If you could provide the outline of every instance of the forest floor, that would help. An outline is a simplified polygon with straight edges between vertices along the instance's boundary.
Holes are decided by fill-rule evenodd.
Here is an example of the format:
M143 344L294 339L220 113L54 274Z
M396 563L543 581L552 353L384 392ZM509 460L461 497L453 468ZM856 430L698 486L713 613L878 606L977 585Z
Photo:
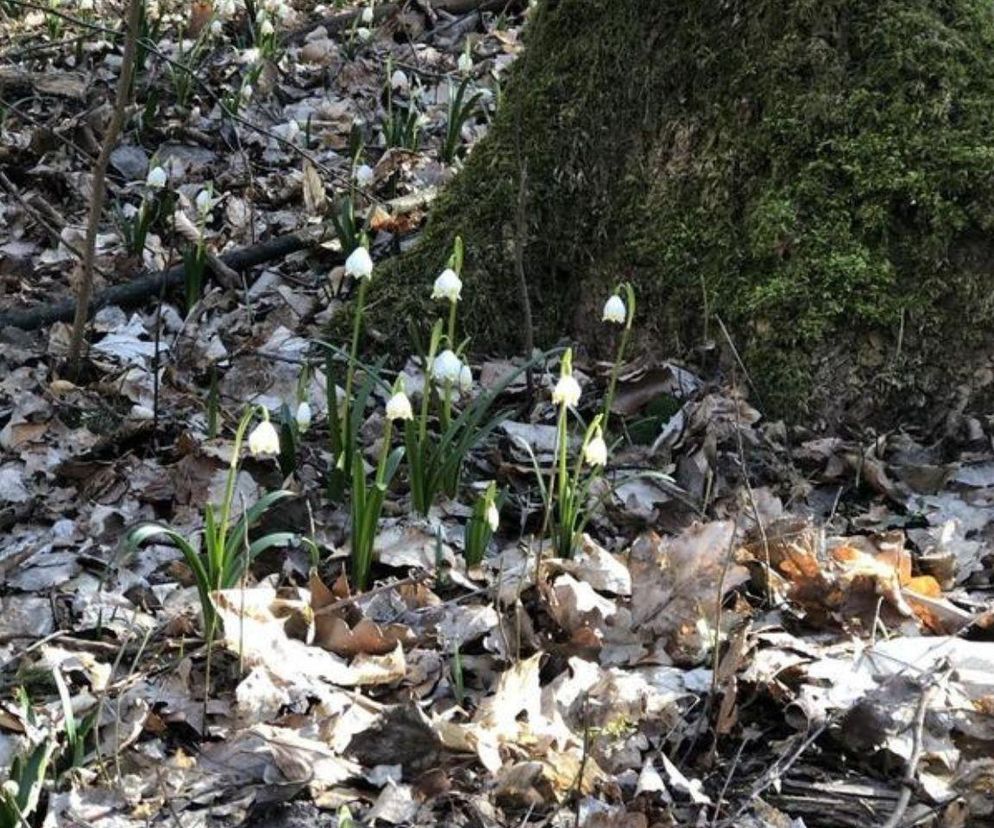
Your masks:
M128 124L111 159L108 200L96 245L96 311L82 378L64 369L93 175L120 65L120 3L0 0L0 778L0 827L198 825L710 826L990 825L994 819L994 420L950 412L929 430L829 433L767 421L745 375L719 370L707 349L696 364L653 352L626 355L611 406L607 467L576 460L587 515L573 556L557 554L542 489L557 474L558 420L587 423L604 407L612 366L573 354L581 395L574 417L553 402L563 348L535 357L531 390L519 356L465 353L473 378L460 391L453 411L505 412L467 451L454 497L436 496L426 517L414 513L407 464L387 488L367 589L356 591L349 498L335 491L334 411L344 404L347 341L322 345L336 316L353 313L359 293L342 263L364 229L376 267L415 243L432 200L487 128L507 71L522 47L523 4L444 0L377 4L369 21L361 4L233 3L148 3ZM189 556L160 533L135 540L134 529L159 521L200 549L207 504L227 501L236 515L272 492L283 492L251 527L232 528L234 572L206 601L219 623L212 639ZM384 406L399 375L420 412L425 360L392 356L353 419L366 461L383 456ZM250 403L280 427L280 456L260 458L235 436ZM490 481L497 482L499 525L481 562L466 562L467 540ZM198 278L142 279L185 261ZM249 560L243 549L274 532L277 540ZM466 111L452 123L452 101L462 87ZM364 352L377 350L376 330L367 330ZM430 320L411 320L427 343ZM580 429L569 445L586 458Z

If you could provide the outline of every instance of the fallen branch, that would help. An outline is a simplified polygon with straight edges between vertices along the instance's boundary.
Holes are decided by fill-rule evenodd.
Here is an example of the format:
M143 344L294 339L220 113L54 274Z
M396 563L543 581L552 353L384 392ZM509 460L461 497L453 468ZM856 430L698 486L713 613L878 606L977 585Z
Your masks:
M475 11L484 12L500 12L519 5L518 0L432 0L431 7L436 12L444 12L454 15L460 15ZM303 42L309 33L318 27L323 26L329 35L336 34L352 27L364 11L361 7L353 11L339 13L311 23L305 27L290 33L283 41L288 44L295 44ZM374 10L374 23L379 23L400 11L401 4L390 2L375 5Z
M114 305L128 306L137 304L160 292L182 286L184 282L184 265L179 265L163 271L138 276L123 284L111 286L96 293L90 305L91 314L103 306ZM311 244L311 236L290 234L260 244L234 251L217 259L233 271L240 271L275 259L279 259L303 249ZM68 298L60 301L31 308L0 312L0 328L14 327L26 330L36 329L52 323L68 321L74 317L76 306L76 299Z

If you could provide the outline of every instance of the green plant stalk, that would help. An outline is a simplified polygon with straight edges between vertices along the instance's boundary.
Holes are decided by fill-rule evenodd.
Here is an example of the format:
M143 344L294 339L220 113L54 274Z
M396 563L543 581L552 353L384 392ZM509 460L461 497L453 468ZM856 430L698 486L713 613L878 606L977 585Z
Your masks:
M608 390L605 399L603 413L603 428L606 433L608 429L611 408L615 395L618 376L622 364L629 339L635 313L635 294L631 284L626 282L618 288L623 287L627 295L626 310L627 312L625 326L622 334L610 377Z
M362 279L360 283L354 320L349 359L346 374L345 401L345 413L341 420L343 449L349 449L348 437L352 412L352 391L354 383L355 366L357 360L363 313L369 279Z

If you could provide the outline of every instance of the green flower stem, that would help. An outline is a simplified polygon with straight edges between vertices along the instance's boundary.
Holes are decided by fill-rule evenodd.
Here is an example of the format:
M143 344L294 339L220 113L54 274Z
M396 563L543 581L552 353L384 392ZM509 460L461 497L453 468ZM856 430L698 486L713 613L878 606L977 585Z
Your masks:
M627 311L626 321L612 369L603 412L603 432L608 432L610 412L615 394L618 376L630 336L635 314L635 291L629 283L625 283L619 287L619 292L623 288L627 295L626 307Z
M456 326L457 308L458 302L454 300L450 302L450 307L448 323L448 335L449 347L454 350L456 347L455 332Z
M349 429L349 419L351 411L351 397L354 380L355 367L358 353L359 340L361 331L362 318L369 279L361 279L360 283L354 320L349 363L347 369L345 395L345 415L342 419L342 445L346 446Z
M226 484L225 496L222 505L221 520L218 529L220 546L224 549L230 516L231 506L233 499L240 458L240 454L245 432L255 412L256 406L249 406L244 413L236 430L235 437ZM268 421L268 412L265 408L261 408L264 419Z
M385 486L386 466L388 456L392 437L393 421L388 418L385 423L382 446L376 474L376 485L380 487Z

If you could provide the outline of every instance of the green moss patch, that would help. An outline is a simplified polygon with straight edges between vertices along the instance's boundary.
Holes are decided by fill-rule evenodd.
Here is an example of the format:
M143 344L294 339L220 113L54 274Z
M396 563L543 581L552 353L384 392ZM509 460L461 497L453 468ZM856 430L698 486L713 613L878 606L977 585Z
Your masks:
M770 1L744 0L719 4L662 0L563 0L543 4L528 29L525 53L514 67L496 123L435 209L422 243L380 282L378 324L388 327L423 311L430 282L443 264L456 233L467 241L464 319L477 348L520 349L521 311L513 265L515 210L522 162L528 172L526 264L540 345L570 333L585 335L612 283L630 277L639 291L641 324L662 347L685 349L717 336L716 314L726 323L769 412L797 418L818 412L840 389L826 387L824 359L833 353L848 364L847 380L864 384L885 370L887 382L876 407L887 406L905 387L923 388L922 403L951 379L947 368L982 350L994 300L994 246L988 241L994 210L994 14L987 0ZM863 358L868 340L880 354Z

